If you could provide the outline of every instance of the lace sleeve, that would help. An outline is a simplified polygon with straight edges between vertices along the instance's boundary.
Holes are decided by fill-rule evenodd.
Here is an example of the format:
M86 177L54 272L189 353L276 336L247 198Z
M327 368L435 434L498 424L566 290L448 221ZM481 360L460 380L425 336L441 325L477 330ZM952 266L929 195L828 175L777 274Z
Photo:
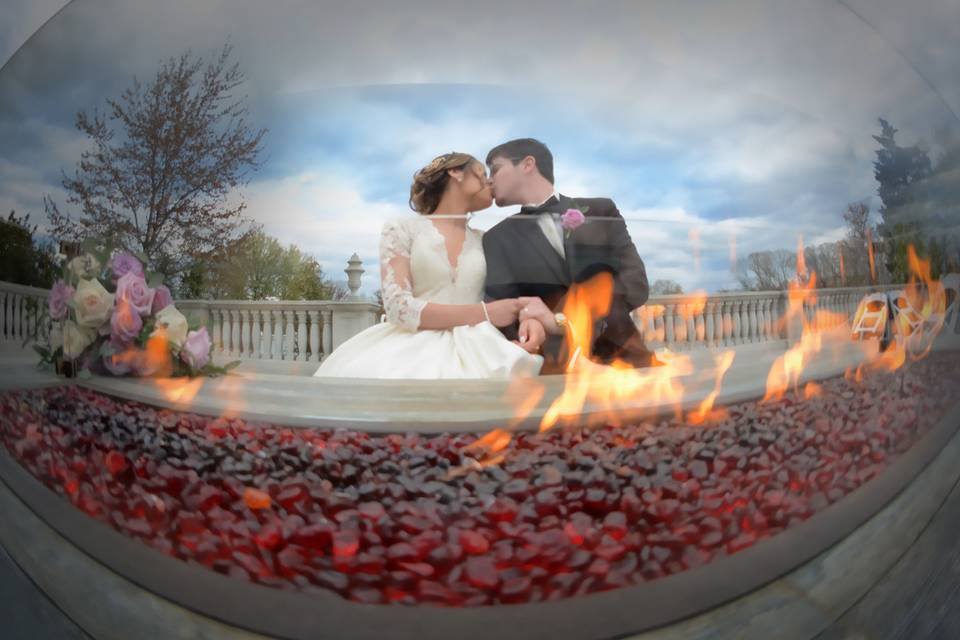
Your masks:
M409 228L400 221L388 221L383 228L380 241L380 257L382 296L386 315L389 322L413 331L420 327L420 315L427 302L414 297L412 290L410 255L413 238Z

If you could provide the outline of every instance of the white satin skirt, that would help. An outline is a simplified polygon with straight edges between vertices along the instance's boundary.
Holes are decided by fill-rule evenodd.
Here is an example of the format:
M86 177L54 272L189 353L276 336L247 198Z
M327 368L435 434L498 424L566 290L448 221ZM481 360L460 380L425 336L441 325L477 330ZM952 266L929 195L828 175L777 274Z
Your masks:
M388 322L383 322L367 329L349 339L327 356L315 373L315 377L408 379L508 379L514 377L537 376L543 364L542 356L530 354L506 339L496 327L488 322L445 330L425 330L411 331Z

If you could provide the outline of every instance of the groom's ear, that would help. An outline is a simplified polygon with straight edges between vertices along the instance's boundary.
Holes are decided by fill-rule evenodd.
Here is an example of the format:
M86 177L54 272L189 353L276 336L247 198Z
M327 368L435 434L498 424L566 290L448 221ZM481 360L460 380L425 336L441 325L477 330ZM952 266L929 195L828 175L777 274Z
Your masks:
M540 172L537 166L536 159L532 156L527 154L520 162L520 167L523 172L528 173L535 171Z

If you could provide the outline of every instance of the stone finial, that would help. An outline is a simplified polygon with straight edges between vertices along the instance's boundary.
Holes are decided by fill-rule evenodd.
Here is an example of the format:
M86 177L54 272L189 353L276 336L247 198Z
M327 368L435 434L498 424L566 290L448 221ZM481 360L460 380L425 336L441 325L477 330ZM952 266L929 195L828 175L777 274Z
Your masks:
M348 261L348 267L344 270L348 277L348 285L350 292L348 299L353 300L359 300L361 297L358 292L361 285L361 276L365 271L362 267L362 261L355 252Z

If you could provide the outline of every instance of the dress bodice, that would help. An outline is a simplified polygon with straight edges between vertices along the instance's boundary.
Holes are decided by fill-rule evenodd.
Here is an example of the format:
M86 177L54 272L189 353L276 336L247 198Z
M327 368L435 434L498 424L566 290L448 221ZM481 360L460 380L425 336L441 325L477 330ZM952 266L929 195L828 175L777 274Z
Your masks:
M450 264L443 235L427 216L411 216L388 221L381 234L380 255L382 289L386 315L390 321L412 330L418 328L420 311L429 302L448 304L475 304L482 300L486 268L482 245L482 231L467 227L464 243L455 267ZM397 258L409 260L409 280L398 274L390 263Z

